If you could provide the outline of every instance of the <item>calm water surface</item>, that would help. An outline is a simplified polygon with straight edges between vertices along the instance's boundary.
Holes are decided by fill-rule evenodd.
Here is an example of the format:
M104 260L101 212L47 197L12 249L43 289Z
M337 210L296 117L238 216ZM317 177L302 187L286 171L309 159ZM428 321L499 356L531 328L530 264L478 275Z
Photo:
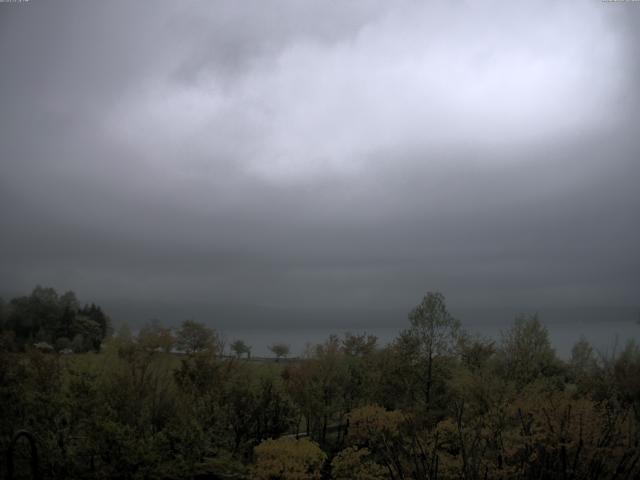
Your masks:
M343 329L309 328L248 329L228 330L222 332L227 343L240 338L252 346L252 354L256 356L271 356L267 346L277 342L283 342L290 345L292 357L303 353L308 343L319 343L327 339L330 334L336 334L341 335L347 332L359 333L366 332L377 336L381 345L392 341L403 327L395 328L390 327L365 329L361 328ZM569 358L574 344L583 336L599 351L611 353L614 348L621 349L631 338L640 343L640 325L632 321L584 322L560 322L546 325L549 331L551 340L559 356L563 358ZM470 326L466 328L472 333L477 333L492 339L499 340L501 332L509 328L511 322L497 322Z

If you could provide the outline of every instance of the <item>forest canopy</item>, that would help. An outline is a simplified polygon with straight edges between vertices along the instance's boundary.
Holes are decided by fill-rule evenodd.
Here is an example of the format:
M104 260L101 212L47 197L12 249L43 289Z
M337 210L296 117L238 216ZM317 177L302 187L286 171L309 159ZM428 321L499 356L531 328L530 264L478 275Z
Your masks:
M543 321L536 316L519 316L500 338L490 339L472 335L450 314L443 294L429 291L409 314L404 328L390 344L381 346L375 336L364 333L333 334L323 342L310 346L302 357L288 357L287 345L272 344L274 359L253 358L248 353L252 347L240 339L231 343L229 356L218 332L203 323L187 319L175 330L151 320L134 335L124 324L111 336L108 318L97 305L80 306L71 292L58 296L54 290L38 287L29 296L16 298L3 306L3 338L16 337L0 346L0 450L15 460L15 471L24 476L30 472L27 444L14 441L16 433L25 430L32 434L38 451L37 467L42 478L203 479L262 479L267 480L346 479L584 479L639 478L640 469L640 349L633 341L611 354L597 353L584 338L576 344L569 360L558 359ZM78 353L66 355L33 347L34 340L58 341L68 336L84 338Z
M47 344L58 350L70 349L77 353L92 350L99 351L101 344L111 332L111 321L100 306L93 303L82 306L72 290L60 295L52 288L36 286L29 295L12 298L7 304L0 304L0 322L1 340L5 349L22 349L35 343Z

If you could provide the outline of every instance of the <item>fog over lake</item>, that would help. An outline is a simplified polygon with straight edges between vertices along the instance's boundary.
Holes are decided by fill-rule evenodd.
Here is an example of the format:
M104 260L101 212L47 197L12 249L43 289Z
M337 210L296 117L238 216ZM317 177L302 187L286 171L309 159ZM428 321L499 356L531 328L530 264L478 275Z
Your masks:
M227 344L240 339L251 345L253 356L273 356L267 347L275 343L289 344L293 356L302 355L309 344L316 344L325 341L332 333L341 336L345 333L367 333L377 336L381 346L394 340L401 331L409 327L408 314L410 308L381 309L335 308L301 309L252 306L211 306L193 303L189 308L174 308L161 304L150 304L133 310L128 306L111 307L117 321L140 326L146 321L156 319L168 325L178 325L183 318L194 318L217 328ZM630 307L608 307L520 308L516 307L484 308L454 308L450 310L468 332L499 342L502 334L512 326L514 319L522 315L537 315L549 331L551 341L559 356L569 359L573 345L583 337L590 342L597 351L603 354L619 352L630 339L640 342L640 308Z
M223 337L230 342L237 339L242 339L253 347L251 355L273 357L267 346L280 342L287 344L291 347L292 356L302 355L309 344L321 343L332 334L342 335L346 333L365 333L374 335L378 337L380 345L386 344L396 338L401 329L390 327L375 327L366 329L334 329L300 328L276 330L272 329L256 329L222 330ZM624 321L606 321L594 323L568 322L547 325L551 341L559 357L565 359L570 358L572 348L577 341L584 337L594 348L598 352L606 355L620 352L630 339L640 343L640 325L633 322ZM486 325L480 325L469 328L470 333L476 333L499 342L501 333L509 328L510 322L504 322Z

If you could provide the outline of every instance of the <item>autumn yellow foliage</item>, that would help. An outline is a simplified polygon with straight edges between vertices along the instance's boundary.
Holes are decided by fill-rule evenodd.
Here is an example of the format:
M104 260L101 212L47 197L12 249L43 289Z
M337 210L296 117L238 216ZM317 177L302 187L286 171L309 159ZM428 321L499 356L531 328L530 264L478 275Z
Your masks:
M316 443L306 438L298 439L286 437L275 440L271 439L264 441L254 448L256 460L251 470L251 478L258 480L312 480L321 478L321 468L326 459L326 455Z

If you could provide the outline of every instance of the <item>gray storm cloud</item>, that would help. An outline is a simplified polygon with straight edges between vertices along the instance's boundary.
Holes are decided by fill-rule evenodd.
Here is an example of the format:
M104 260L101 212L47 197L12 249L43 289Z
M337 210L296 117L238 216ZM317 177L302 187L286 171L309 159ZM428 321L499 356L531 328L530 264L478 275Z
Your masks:
M215 2L32 2L0 5L0 197L3 229L0 238L0 289L6 297L41 283L76 290L83 298L108 299L139 298L295 306L411 306L425 289L443 290L455 305L636 305L640 288L640 231L639 48L640 3L552 2L525 4L510 2Z

